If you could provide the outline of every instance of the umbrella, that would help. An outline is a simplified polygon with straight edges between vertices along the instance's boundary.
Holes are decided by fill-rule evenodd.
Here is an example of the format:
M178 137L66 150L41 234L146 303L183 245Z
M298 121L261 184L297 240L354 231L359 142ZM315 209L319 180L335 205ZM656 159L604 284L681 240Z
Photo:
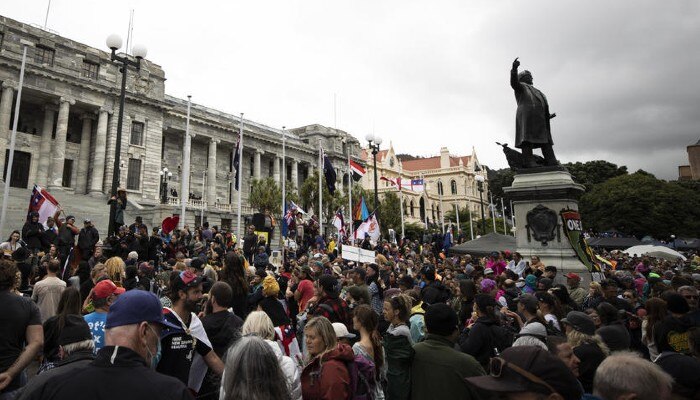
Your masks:
M659 258L667 260L674 261L680 257L684 262L687 259L682 254L672 249L668 248L664 246L646 245L637 245L639 246L634 246L627 249L623 252L629 255L646 255L652 257Z

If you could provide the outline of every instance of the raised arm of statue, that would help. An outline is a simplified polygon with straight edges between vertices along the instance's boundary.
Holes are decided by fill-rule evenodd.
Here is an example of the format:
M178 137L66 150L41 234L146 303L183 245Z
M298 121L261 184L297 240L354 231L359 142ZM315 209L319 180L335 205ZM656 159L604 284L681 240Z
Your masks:
M518 68L520 64L517 57L513 62L512 67L510 74L510 83L512 88L517 92L523 89L521 85L518 78Z

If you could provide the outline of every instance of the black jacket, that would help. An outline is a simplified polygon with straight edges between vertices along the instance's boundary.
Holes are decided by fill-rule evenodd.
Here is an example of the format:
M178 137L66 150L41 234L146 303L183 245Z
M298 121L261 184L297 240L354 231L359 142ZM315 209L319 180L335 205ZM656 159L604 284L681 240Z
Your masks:
M22 231L22 239L26 242L29 249L39 249L43 248L42 238L44 231L42 224L29 221L24 224Z
M495 345L493 338L494 332L492 328L498 326L498 323L489 317L479 317L465 336L464 332L459 343L461 351L472 356L483 366L487 365L491 357L495 355L494 349Z
M88 228L82 228L79 233L78 238L78 248L87 250L91 253L95 246L99 240L99 233L95 227L92 226Z
M227 311L223 311L207 315L201 319L204 328L215 352L222 359L226 351L233 342L239 339L241 335L241 329L243 324L243 320L233 313Z
M57 363L55 367L32 378L27 385L23 388L19 399L23 400L38 397L33 393L36 391L41 392L48 381L54 377L60 375L68 377L76 371L90 364L95 358L92 351L86 351L82 350L71 354L65 359Z
M48 252L52 244L57 244L57 229L54 225L54 227L51 231L51 229L47 229L43 231L42 236L42 248L46 251Z
M42 388L33 392L27 399L46 399L63 400L86 399L116 400L133 399L165 400L176 399L193 399L191 393L178 379L157 373L149 368L143 358L132 350L125 347L106 346L99 351L95 360L90 364L68 371L71 375L69 379L62 373L48 380Z

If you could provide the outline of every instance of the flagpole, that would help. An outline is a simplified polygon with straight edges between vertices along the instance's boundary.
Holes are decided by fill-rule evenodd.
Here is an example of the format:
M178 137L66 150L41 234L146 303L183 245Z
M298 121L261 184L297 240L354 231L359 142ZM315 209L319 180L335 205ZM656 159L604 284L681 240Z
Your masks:
M490 201L491 216L493 224L493 232L496 233L496 225L495 218L496 220L495 213L495 205L493 202L493 197L492 192L489 191Z
M459 238L459 233L461 229L459 214L459 208L458 203L456 203L454 204L455 208L456 218L457 226L457 230L458 236Z
M187 111L185 133L185 142L183 152L183 161L181 169L181 186L180 201L181 205L180 214L180 219L178 224L180 229L183 229L186 222L186 206L189 199L190 160L191 146L191 137L189 132L190 124L191 100L191 95L188 95ZM195 220L196 218L196 211L195 213Z
M439 210L441 227L441 231L443 235L445 234L444 223L444 211L443 207L442 198L443 197L442 193L439 193L439 205L440 209Z
M286 134L285 125L282 128L282 156L281 165L282 169L281 173L281 177L282 185L281 183L282 193L282 203L280 225L287 222L283 219L287 216L285 214L286 202L286 175L285 177L286 169L285 159L286 157ZM282 243L281 249L282 261L282 265L284 265L285 255L285 238L281 234L280 236ZM281 230L280 228L280 233L282 233Z
M510 204L511 218L512 226L515 227L515 217L513 209L513 203L511 199ZM513 236L515 237L515 232L513 232Z
M472 241L474 238L474 234L472 217L471 210L471 202L469 198L467 199L468 203L468 211L469 217L470 231L470 235Z
M22 91L24 78L27 51L28 45L23 42L23 52L17 94L17 98L15 106L13 125L10 142L9 153L5 178L4 193L0 218L0 232L3 232L6 216L7 207L13 162L16 138L18 125Z
M349 237L348 237L351 241L351 245L355 244L354 243L353 238L353 229L352 206L352 188L353 176L350 164L351 159L350 148L350 144L346 137L347 154L348 158L348 206L349 204L348 213L351 216L349 224Z
M241 223L242 203L242 191L241 189L243 174L237 170L238 182L237 188L238 194L237 217L237 236L238 244L242 239ZM244 113L240 113L239 138L239 162L238 169L242 171L243 159L243 117Z
M323 229L322 206L322 183L323 167L322 148L319 142L319 168L318 173L319 179L318 183L319 197L319 210L318 214L319 230L321 235L323 235Z

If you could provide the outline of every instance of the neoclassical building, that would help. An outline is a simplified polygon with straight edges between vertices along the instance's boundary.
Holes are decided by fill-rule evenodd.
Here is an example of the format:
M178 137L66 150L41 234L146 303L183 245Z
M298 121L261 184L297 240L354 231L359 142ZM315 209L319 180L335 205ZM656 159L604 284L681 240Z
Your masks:
M442 213L451 210L470 208L473 219L480 219L480 197L476 175L484 176L483 191L483 205L488 208L488 179L486 175L486 168L479 163L475 150L468 156L453 156L446 147L441 147L439 156L410 159L399 159L391 142L388 149L377 152L377 176L394 180L400 176L403 180L424 179L424 191L413 191L406 186L402 187L401 194L403 205L405 222L417 222L440 225L441 221L446 225L457 221L448 221ZM365 190L373 193L374 187L373 155L370 149L363 149L361 155L367 166L366 171L361 182ZM378 179L378 192L381 198L383 193L393 191L398 193L398 189L387 181ZM368 206L372 204L372 199L366 199Z
M0 97L0 165L7 169L6 160L13 120L23 48L27 46L28 52L18 120L18 130L12 170L6 175L12 187L31 188L35 183L48 188L53 193L91 196L104 199L110 193L115 159L121 74L106 50L94 48L0 15L0 79L2 86ZM166 95L164 68L145 58L139 71L128 70L126 100L123 121L119 186L125 187L139 214L147 215L154 208L170 207L166 213L179 214L181 197L187 201L186 222L193 224L195 215L204 207L209 223L230 226L235 223L237 193L231 183L233 154L239 135L240 117L192 103L190 116L191 154L189 161L184 159L187 100ZM249 215L253 212L247 202L252 179L270 177L280 182L283 171L297 189L318 164L318 148L322 146L336 168L341 179L347 168L347 153L359 161L360 145L357 139L343 131L315 124L287 130L286 157L282 163L282 131L248 119L243 119L244 153L241 161L243 214ZM177 191L177 197L171 195L166 205L161 205L160 171L167 167L172 176L167 185ZM189 194L180 193L184 163L190 164Z

